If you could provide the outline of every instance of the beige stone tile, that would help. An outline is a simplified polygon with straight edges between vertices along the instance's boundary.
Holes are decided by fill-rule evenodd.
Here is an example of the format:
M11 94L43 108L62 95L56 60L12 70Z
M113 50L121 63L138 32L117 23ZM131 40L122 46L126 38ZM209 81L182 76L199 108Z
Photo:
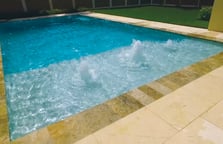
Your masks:
M6 102L4 98L2 100L0 97L0 143L3 144L8 144L9 142L9 133L8 122L7 107Z
M5 99L5 90L4 83L0 83L0 101L6 100Z
M3 144L8 144L9 142L9 134L8 123L8 119L5 115L5 117L0 116L0 143Z
M172 127L164 121L156 116L152 112L145 108L143 108L139 110L126 117L99 131L93 134L94 136L97 140L98 144L121 144L126 143L130 144L143 143L160 144L169 138L177 132L177 130Z
M84 138L81 140L74 143L72 144L98 144L98 142L94 136L90 135L88 136L85 138Z
M216 60L216 62L220 63L220 65L222 65L223 59L223 52L219 53L212 57Z
M94 17L98 18L107 19L108 20L121 22L126 23L135 23L144 21L145 20L131 18L118 16L111 15L98 13L90 13L86 14L83 15L85 15Z
M159 92L146 85L144 85L137 88L142 91L147 95L150 97L151 97L155 100L156 100L162 97L164 95Z
M212 62L211 64L211 58L207 58L209 59L206 59L202 61L200 61L189 66L183 69L186 69L184 70L191 72L189 73L196 74L194 75L199 77L204 75L208 73L218 67L214 67L215 65L214 66Z
M205 75L205 76L198 79L179 89L157 101L148 106L151 110L152 111L157 114L176 128L178 129L182 129L183 128L194 119L206 111L211 107L217 103L222 99L223 99L222 90L223 81L222 81L215 77L207 75Z
M190 67L192 66L187 66L189 67L186 67L178 71L187 77L187 79L190 79L188 81L190 82L202 76L204 74L191 70ZM195 65L200 65L198 63L194 63L196 64L192 64Z
M201 63L197 63L200 64L197 66L201 65L200 66L207 68L205 69L209 68L211 72L212 71L215 70L221 67L222 67L223 63L223 52L222 52L220 53L219 53L202 61Z
M153 82L152 82L148 84L147 85L157 91L164 95L171 93L173 91L171 89L155 81Z
M210 31L206 31L208 32L204 32L200 34L204 35L208 37L217 37L218 36L218 32Z
M176 72L175 72L165 76L165 78L169 79L171 81L176 84L180 87L190 82L191 82L191 78L184 74L184 73L178 71Z
M223 42L223 36L221 34L223 33L220 34L213 39L215 41L219 42Z
M163 77L160 79L156 80L156 81L169 88L173 91L179 88L180 86L173 82L168 78L167 77Z
M54 126L58 124L57 123L50 126L51 127L50 130L49 130L52 135L52 137L58 141L60 141L61 137L63 138L68 137L69 140L73 142L77 141L102 128L121 118L121 117L116 114L109 106L105 104L102 104L82 112L69 118L64 120L55 130ZM62 132L58 132L58 130L60 131Z
M200 118L194 121L189 125L173 137L164 143L165 144L222 144L223 142L223 130L219 128L207 121Z
M1 135L3 136L0 136L0 140L1 144L10 144L9 137L5 135Z
M173 93L175 94L168 95L157 101L148 106L149 109L153 112L160 116L161 118L165 120L174 127L179 130L186 126L189 123L194 119L196 118L196 115L192 114L189 109L192 107L196 109L196 107L192 105L197 105L195 104L191 104L190 101L192 99L187 99L187 95L182 94L178 93ZM197 99L196 102L198 101Z
M47 131L48 130L50 136L55 144L66 143L70 143L74 142L73 139L72 135L72 131L71 126L70 126L65 122L67 121L61 121L59 122L58 122L47 127Z
M97 138L96 143L97 144L161 144L162 139L161 141L159 138L153 138L140 136L134 135L136 136L128 135L105 135L96 137Z
M221 67L215 70L208 74L221 78L219 79L222 79L223 82L223 66L221 66ZM223 63L223 62L222 61L222 63Z
M220 128L222 128L223 130L223 101L222 101L216 105L204 114L202 117L210 122L214 124Z
M12 141L11 144L54 144L56 143L52 140L48 131L46 128L43 128L43 129L36 131L30 134L15 140L16 141Z
M219 34L218 35L216 38L221 39L223 40L223 33Z
M138 89L134 89L134 90L129 91L127 94L131 96L137 100L143 105L147 105L153 102L154 100L155 102L155 99L147 95L142 91Z
M134 98L128 95L129 94L124 94L122 95L117 97L106 102L105 104L109 106L113 111L114 112L120 116L121 117L123 117L137 110L142 107L144 106L138 101Z
M7 117L7 106L5 100L1 100L3 101L0 101L0 120L1 118L2 117Z
M212 74L208 74L192 82L183 88L181 91L185 93L193 93L195 94L197 98L201 99L202 103L211 104L212 106L217 103L223 99L222 89L223 83L223 79L222 79L218 77L210 75Z

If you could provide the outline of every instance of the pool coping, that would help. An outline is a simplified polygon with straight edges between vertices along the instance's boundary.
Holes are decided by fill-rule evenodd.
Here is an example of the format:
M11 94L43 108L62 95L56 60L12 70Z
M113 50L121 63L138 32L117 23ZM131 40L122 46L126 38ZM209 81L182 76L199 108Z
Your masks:
M188 26L178 25L174 24L166 23L159 22L146 20L119 16L106 14L91 12L84 12L80 14L82 15L89 16L91 17L108 20L118 22L124 23L132 25L139 26L147 28L150 28L163 31L175 33L192 37L215 41L219 42L223 42L223 34L222 32L210 31L208 29L192 27Z
M202 76L223 65L222 61L223 53L220 53L216 55L199 62L191 65L180 70L170 74L150 83L146 84L119 96L113 99L73 116L67 118L63 120L40 129L15 140L10 142L9 138L8 119L6 104L4 83L4 79L2 67L2 58L0 64L1 68L0 75L1 79L0 92L0 140L3 144L14 143L34 143L38 141L40 143L57 143L61 142L68 143L73 143L110 124L149 104L158 99L168 94ZM189 36L211 40L221 42L223 42L223 33L215 32L204 29L197 28L163 23L144 20L123 17L89 12L75 13L78 14L119 22L150 28L181 34ZM96 117L97 122L90 121ZM70 132L76 130L79 134L72 132ZM83 120L85 117L91 120ZM95 124L96 128L90 126ZM104 121L100 121L100 119L104 119ZM90 127L87 129L83 128L85 127ZM45 16L48 17L54 17L52 16ZM82 120L85 123L81 123Z

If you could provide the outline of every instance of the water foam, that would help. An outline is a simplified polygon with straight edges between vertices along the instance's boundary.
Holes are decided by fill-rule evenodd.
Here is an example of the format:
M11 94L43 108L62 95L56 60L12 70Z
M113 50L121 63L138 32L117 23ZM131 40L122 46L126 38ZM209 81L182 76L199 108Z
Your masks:
M168 39L165 43L164 45L167 47L173 46L173 41L170 39Z
M86 83L89 83L96 82L97 78L97 75L94 69L90 69L89 66L89 62L88 64L87 60L81 59L79 69L80 76L82 80Z
M133 43L131 45L131 53L132 51L131 56L131 60L132 58L133 62L137 63L141 63L145 62L145 59L144 50L143 50L145 47L141 41L137 40L133 40Z

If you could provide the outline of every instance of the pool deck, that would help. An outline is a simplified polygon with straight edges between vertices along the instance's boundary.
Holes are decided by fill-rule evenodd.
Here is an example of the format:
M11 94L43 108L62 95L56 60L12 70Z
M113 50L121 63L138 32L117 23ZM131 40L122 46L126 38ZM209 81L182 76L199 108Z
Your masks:
M83 15L109 20L118 22L130 24L144 27L149 28L165 31L181 34L194 37L221 42L223 42L223 33L211 31L208 31L207 29L191 27L178 25L165 23L158 22L145 20L132 18L117 16L104 14L98 13L88 12L90 13L83 13Z
M172 73L150 83L146 84L108 101L78 114L67 118L63 120L40 129L13 141L9 141L8 117L7 113L4 83L4 78L2 70L2 60L0 57L0 143L3 144L59 144L112 144L121 144L125 143L132 144L198 144L223 144L223 52ZM81 14L93 17L131 24L135 25L172 32L205 39L223 42L223 33L209 31L205 29L189 27L150 21L122 17L88 12Z

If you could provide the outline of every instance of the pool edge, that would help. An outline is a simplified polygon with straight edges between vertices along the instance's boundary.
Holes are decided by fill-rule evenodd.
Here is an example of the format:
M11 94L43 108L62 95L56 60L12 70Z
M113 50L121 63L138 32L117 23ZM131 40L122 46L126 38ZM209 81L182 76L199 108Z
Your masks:
M129 24L142 27L154 29L168 32L175 33L187 36L209 40L219 42L223 42L223 34L222 32L210 31L208 29L192 27L188 26L178 25L174 24L166 23L159 22L146 20L133 18L120 16L106 14L91 12L84 12L79 14L82 14L80 15L88 16L96 18L108 20L117 22Z
M8 144L10 143L9 136L9 131L8 118L7 105L5 92L4 77L2 61L2 57L1 46L0 49L0 142L2 142L2 144Z

